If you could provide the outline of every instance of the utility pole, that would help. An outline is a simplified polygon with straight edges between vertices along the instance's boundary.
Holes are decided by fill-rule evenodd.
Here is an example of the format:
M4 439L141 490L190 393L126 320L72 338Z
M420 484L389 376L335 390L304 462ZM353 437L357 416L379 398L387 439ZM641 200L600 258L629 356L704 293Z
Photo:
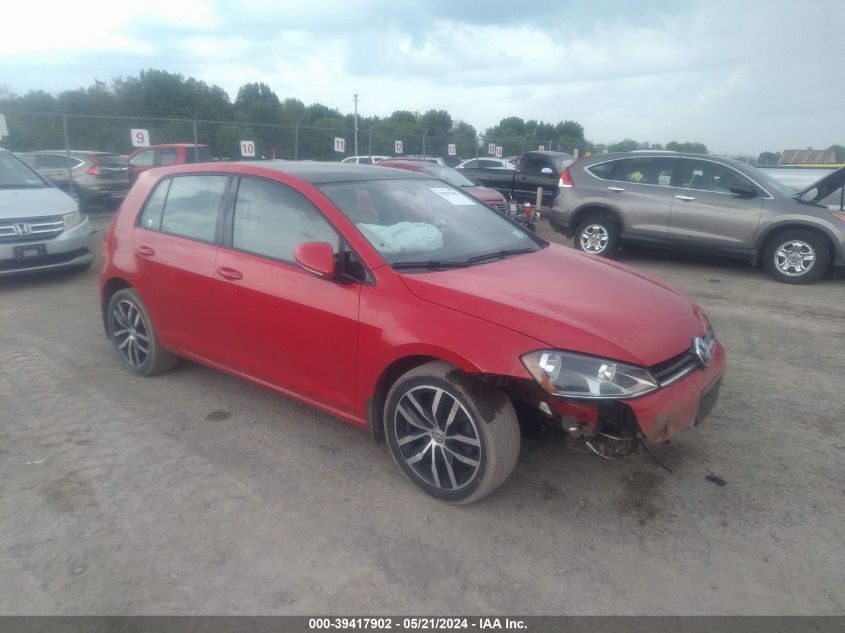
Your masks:
M358 114L357 110L359 93L355 93L354 95L354 155L358 157Z

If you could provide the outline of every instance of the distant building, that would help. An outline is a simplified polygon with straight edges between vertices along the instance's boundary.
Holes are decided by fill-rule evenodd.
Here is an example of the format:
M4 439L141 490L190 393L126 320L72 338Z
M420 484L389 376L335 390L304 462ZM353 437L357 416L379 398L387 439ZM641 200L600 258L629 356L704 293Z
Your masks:
M834 149L818 150L808 149L806 150L784 150L778 162L779 165L803 165L826 164L836 164L836 158Z

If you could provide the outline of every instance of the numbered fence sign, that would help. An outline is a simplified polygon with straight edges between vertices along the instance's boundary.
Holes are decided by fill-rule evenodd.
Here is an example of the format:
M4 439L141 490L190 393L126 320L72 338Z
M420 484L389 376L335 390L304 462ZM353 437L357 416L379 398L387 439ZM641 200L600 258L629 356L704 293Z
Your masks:
M240 141L241 155L243 157L255 157L255 145L253 141L245 140Z
M403 141L401 140L396 140L394 144L394 149L396 154L402 154L403 152Z
M334 137L334 152L345 153L345 139L341 137Z
M131 129L131 139L133 147L149 147L150 145L149 134L147 129Z
M539 147L539 151L545 151L545 147L544 145L540 145Z
M502 158L503 154L503 147L501 146L496 146L495 149L495 156L499 158Z
M574 150L573 148L573 157L576 159L580 158L579 157L579 151L576 147Z
M491 154L495 154L496 150L496 146L495 143L489 143L488 146L488 153Z
M456 156L456 144L448 144L448 155L451 156Z

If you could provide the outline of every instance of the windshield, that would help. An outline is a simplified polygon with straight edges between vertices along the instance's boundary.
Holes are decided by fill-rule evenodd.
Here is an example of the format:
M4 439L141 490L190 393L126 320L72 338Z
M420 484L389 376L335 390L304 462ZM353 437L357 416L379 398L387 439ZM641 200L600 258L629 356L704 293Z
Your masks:
M427 165L419 167L419 171L435 178L442 180L455 187L459 187L476 186L473 182L452 168L433 165Z
M23 162L7 151L0 151L0 188L4 189L27 188L43 188L49 185L33 170Z
M325 184L319 188L354 224L375 249L392 265L420 263L436 269L436 264L472 264L479 256L511 251L527 252L541 249L546 243L493 210L441 181L425 179L400 179Z
M796 191L762 170L755 168L753 178L771 193L773 191L787 197L791 197L795 195Z

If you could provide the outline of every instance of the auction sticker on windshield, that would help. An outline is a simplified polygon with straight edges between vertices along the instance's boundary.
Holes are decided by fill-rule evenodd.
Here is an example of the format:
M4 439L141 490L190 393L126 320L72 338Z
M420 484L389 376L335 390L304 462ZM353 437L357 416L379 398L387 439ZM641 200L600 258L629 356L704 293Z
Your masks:
M429 188L435 193L443 198L452 204L457 206L474 205L474 201L466 196L455 190L450 188Z

